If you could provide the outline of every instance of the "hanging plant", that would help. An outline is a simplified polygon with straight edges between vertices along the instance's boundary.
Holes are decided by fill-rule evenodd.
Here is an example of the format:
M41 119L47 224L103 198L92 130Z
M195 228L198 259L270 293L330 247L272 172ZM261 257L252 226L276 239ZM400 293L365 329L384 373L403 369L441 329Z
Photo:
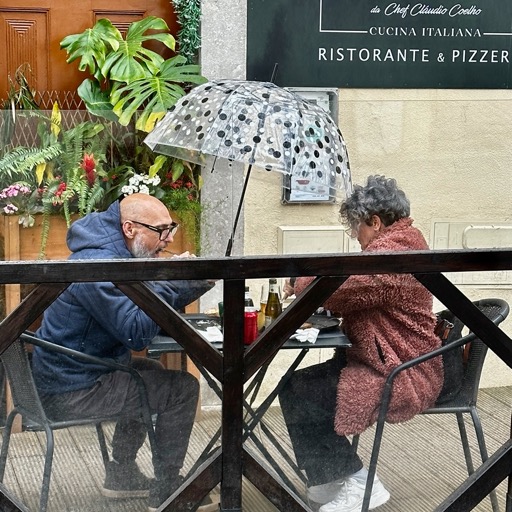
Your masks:
M178 42L180 55L184 56L187 60L187 63L196 63L198 59L198 50L201 44L200 31L200 19L201 13L200 4L200 0L171 0L181 29L178 33Z

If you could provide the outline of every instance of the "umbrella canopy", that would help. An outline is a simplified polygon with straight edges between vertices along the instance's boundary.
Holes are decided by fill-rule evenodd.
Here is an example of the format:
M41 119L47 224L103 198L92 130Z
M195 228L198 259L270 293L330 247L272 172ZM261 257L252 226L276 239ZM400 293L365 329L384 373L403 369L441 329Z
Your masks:
M239 208L239 212L252 166L269 171L278 171L291 177L320 185L332 198L341 193L346 196L351 193L352 187L349 162L346 146L339 128L327 112L317 105L292 92L268 82L233 80L218 80L198 86L177 102L144 141L153 151L196 163L213 169L217 158L243 162L249 166ZM238 212L235 222L234 229L238 220Z

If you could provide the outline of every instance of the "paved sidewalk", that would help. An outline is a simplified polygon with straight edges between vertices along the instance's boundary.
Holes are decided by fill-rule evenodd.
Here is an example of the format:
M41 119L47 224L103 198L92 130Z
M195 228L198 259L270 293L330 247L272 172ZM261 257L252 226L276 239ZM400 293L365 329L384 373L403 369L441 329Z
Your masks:
M391 501L379 508L379 512L430 512L459 484L466 478L464 459L459 439L455 415L433 416L420 416L405 424L386 425L378 470L379 476L391 494ZM48 512L142 512L147 510L145 499L111 500L102 497L99 491L102 485L104 472L94 428L76 427L56 432L55 455ZM37 511L44 456L44 434L26 432L13 435L5 483L31 510ZM479 409L490 454L509 438L512 387L481 390L479 400ZM219 426L219 411L203 411L200 421L196 422L186 465L190 466ZM249 483L244 481L243 509L247 512L273 512L278 510ZM284 447L290 447L279 407L272 407L264 420L275 432ZM367 462L373 437L373 428L361 436L359 451ZM152 474L149 448L141 450L139 465L148 475ZM498 488L498 496L502 510L504 510L506 482ZM491 511L490 502L487 498L475 510L482 512ZM471 445L476 447L474 432L468 427ZM289 476L300 485L294 474ZM475 461L479 460L475 450Z

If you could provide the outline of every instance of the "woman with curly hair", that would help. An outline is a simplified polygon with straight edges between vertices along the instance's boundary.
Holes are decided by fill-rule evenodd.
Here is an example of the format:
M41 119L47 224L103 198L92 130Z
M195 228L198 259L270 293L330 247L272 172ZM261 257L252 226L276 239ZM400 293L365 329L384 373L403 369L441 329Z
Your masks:
M432 311L433 297L411 274L351 275L323 305L342 318L342 327L353 346L344 352L337 352L331 360L296 371L280 394L280 403L299 466L305 471L308 479L307 495L309 500L321 504L320 512L360 512L365 489L367 472L346 436L359 434L376 422L384 384L391 371L402 363L440 346L441 342L434 332L436 320ZM409 201L394 179L370 175L365 186L355 186L352 195L341 204L340 214L352 237L357 239L363 252L382 252L426 250L428 246L421 232L411 224ZM443 371L441 358L436 358L403 372L395 380L387 421L404 422L434 404L442 388ZM373 486L370 509L380 506L391 496L376 476ZM284 291L299 294L315 278L302 277L297 279L293 288Z

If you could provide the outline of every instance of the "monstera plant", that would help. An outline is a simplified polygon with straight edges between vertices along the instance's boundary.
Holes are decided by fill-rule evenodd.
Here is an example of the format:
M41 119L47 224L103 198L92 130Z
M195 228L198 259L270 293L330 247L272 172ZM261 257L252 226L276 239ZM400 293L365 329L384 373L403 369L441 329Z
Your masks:
M86 78L78 88L78 93L90 112L127 126L137 111L136 128L145 132L150 132L156 123L176 101L186 93L186 88L193 84L206 83L206 78L199 74L199 66L188 64L185 57L178 55L166 59L143 44L157 40L171 50L175 50L175 39L169 32L169 28L163 19L151 16L130 24L125 36L107 19L101 19L91 28L81 33L67 36L61 42L61 48L65 49L68 55L67 62L72 62L79 58L79 69L90 74L92 78Z

